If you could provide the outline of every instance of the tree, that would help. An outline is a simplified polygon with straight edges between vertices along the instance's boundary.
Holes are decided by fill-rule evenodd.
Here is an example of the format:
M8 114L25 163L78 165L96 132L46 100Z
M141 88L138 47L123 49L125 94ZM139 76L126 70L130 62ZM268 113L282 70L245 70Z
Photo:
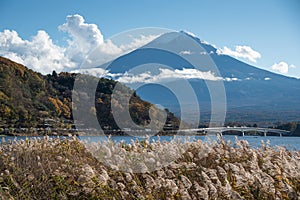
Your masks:
M57 72L54 70L53 69L52 76L55 80L56 79L58 78Z

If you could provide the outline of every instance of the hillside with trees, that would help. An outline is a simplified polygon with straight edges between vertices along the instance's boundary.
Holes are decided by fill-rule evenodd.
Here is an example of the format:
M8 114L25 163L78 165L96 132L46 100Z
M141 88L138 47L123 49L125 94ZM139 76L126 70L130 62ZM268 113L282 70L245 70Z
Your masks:
M36 72L24 66L0 56L0 127L2 131L9 128L65 128L69 129L74 127L72 111L72 92L75 78L79 74L62 72L58 74L54 71L46 76ZM102 128L111 130L119 128L114 120L111 109L111 94L117 82L102 77L98 82L96 93L95 106L96 110L87 107L88 112L96 112L97 118ZM128 88L124 85L124 92L133 93L130 99L130 114L134 122L140 125L146 125L150 123L149 110L152 104L143 100ZM166 124L171 125L175 130L179 125L179 121L172 113L168 112ZM95 79L95 77L87 76L91 79Z

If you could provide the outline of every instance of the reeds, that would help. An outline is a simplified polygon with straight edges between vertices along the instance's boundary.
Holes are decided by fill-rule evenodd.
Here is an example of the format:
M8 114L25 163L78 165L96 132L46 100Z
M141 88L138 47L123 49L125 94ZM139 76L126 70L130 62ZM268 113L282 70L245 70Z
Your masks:
M223 141L208 143L200 141L191 141L181 142L177 141L165 142L133 141L129 144L123 143L115 143L109 140L100 144L85 143L76 138L66 139L51 139L47 137L40 139L16 141L0 145L0 199L299 199L300 193L300 151L290 151L282 147L272 147L263 143L259 149L250 148L248 141L238 140L233 144Z

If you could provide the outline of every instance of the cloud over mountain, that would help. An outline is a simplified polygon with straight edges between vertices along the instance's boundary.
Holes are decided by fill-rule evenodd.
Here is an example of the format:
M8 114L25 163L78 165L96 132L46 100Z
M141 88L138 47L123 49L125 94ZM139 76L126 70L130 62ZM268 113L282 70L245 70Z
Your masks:
M146 72L135 75L126 72L126 73L117 79L117 81L124 83L156 83L175 80L182 79L199 79L215 81L222 80L222 78L220 77L215 76L211 71L204 72L196 69L189 69L183 68L182 70L178 69L172 70L173 69L168 69L160 68L159 70L159 74L155 74L155 75L150 72Z
M290 68L295 68L295 66L293 65L289 65L285 62L278 62L280 63L276 63L271 66L271 69L275 71L279 72L283 74L287 74Z
M233 50L225 46L225 47L217 49L217 53L219 54L228 55L237 58L241 58L246 59L252 62L256 63L257 59L261 58L261 54L258 52L254 50L249 46L235 46L235 49Z
M144 45L160 35L141 35L137 38L133 38L127 44L118 46L110 40L105 40L100 30L96 24L86 23L83 17L77 14L73 15L68 15L66 18L66 22L58 27L59 30L68 34L67 47L61 46L54 43L46 31L40 29L34 37L33 35L29 41L21 38L15 30L5 30L0 33L0 55L25 65L44 74L51 73L54 69L58 72L63 71L69 71L77 69L93 49L94 54L98 56L98 62L104 63L119 56ZM89 62L92 63L94 58L90 55Z

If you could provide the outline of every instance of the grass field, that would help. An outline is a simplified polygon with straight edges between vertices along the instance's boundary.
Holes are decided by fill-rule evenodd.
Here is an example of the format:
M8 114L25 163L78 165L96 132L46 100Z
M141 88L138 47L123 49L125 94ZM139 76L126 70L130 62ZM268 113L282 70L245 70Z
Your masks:
M224 141L206 143L201 141L180 143L176 142L159 142L150 143L146 140L142 142L133 141L131 144L115 143L111 141L103 142L99 145L85 143L75 138L62 140L45 138L41 139L7 142L0 146L0 199L300 199L300 152L278 147L272 148L265 144L256 149L250 148L246 141L236 141L234 145ZM173 160L169 159L171 155L175 155Z

